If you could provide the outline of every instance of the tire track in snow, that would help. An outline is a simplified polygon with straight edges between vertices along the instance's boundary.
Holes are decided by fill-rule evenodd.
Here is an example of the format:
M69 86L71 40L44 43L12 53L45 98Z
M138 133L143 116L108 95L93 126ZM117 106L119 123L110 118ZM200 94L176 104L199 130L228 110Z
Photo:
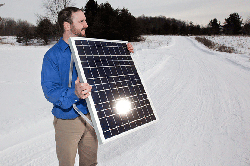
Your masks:
M162 61L161 63L156 65L157 66L154 66L142 74L142 77L145 78L147 78L143 80L145 81L148 82L150 82L155 76L156 78L158 74L162 72L162 70L166 64L167 64L169 59L171 58L170 56L166 56ZM164 56L163 54L162 56Z

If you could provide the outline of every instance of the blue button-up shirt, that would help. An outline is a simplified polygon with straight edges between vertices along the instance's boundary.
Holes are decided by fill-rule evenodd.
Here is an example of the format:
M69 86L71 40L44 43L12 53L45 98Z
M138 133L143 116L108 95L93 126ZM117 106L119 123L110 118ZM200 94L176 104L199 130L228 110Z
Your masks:
M73 67L72 80L72 84L71 88L68 87L71 56L71 51L69 45L61 38L58 43L48 50L44 57L43 62L41 74L41 83L44 94L47 100L53 104L52 114L56 117L62 119L74 119L80 115L74 110L72 105L75 103L77 107L83 114L87 114L88 112L86 101L78 98L75 93L75 81L77 78L77 72L75 66Z

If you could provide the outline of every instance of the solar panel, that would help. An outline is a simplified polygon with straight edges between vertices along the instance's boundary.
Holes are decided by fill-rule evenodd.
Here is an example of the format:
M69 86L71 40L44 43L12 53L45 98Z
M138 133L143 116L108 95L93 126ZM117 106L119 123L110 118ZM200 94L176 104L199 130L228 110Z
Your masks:
M134 62L127 48L127 42L88 38L72 37L69 42L73 57L80 81L90 84L92 87L91 95L86 99L89 111L91 115L93 124L100 144L105 143L109 141L120 137L153 123L158 119L153 109L150 98L146 92L135 66Z

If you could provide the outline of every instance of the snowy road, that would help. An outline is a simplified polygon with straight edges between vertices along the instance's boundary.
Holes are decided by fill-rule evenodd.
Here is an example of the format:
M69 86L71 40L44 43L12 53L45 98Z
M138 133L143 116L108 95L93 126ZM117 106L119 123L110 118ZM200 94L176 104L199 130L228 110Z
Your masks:
M249 102L250 96L249 92L250 88L250 70L230 63L218 53L208 51L202 48L195 42L187 38L179 37L173 38L174 46L160 50L165 59L162 60L161 72L149 69L146 73L153 75L147 82L149 89L157 111L161 120L157 127L156 137L158 148L153 147L159 155L165 154L161 164L166 163L166 165L249 165L250 132L249 134L250 121L249 110L250 106ZM143 78L148 78L145 74ZM154 163L158 160L154 158ZM163 144L165 148L161 148Z
M134 46L137 50L133 57L140 72L160 120L155 124L115 141L99 146L98 161L100 166L125 166L129 165L136 166L167 166L171 165L176 166L188 166L192 165L213 166L233 166L237 165L245 166L250 165L250 87L250 68L241 64L233 63L228 58L226 53L220 53L209 50L190 38L177 36L171 37L167 36L160 39L169 41L168 46L163 43L154 49L141 46ZM17 144L18 138L13 137L19 134L7 133L0 139L5 141L12 136L12 144L6 147L1 141L0 165L7 166L22 165L57 165L55 150L54 133L52 123L52 114L50 118L42 114L40 119L44 117L46 119L35 124L33 128L26 130L22 128L22 136L24 139ZM36 135L30 134L33 130L44 131ZM42 111L49 106L38 105ZM36 71L39 66L33 66ZM0 115L5 116L1 110ZM40 79L34 74L34 78ZM29 135L33 136L29 139Z

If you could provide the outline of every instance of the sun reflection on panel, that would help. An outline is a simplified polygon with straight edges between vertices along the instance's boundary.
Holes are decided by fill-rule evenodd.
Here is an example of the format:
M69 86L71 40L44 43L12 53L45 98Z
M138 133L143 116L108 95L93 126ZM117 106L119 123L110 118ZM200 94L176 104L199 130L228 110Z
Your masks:
M116 109L117 113L123 115L128 113L131 109L131 102L127 99L124 98L119 100L116 102Z

